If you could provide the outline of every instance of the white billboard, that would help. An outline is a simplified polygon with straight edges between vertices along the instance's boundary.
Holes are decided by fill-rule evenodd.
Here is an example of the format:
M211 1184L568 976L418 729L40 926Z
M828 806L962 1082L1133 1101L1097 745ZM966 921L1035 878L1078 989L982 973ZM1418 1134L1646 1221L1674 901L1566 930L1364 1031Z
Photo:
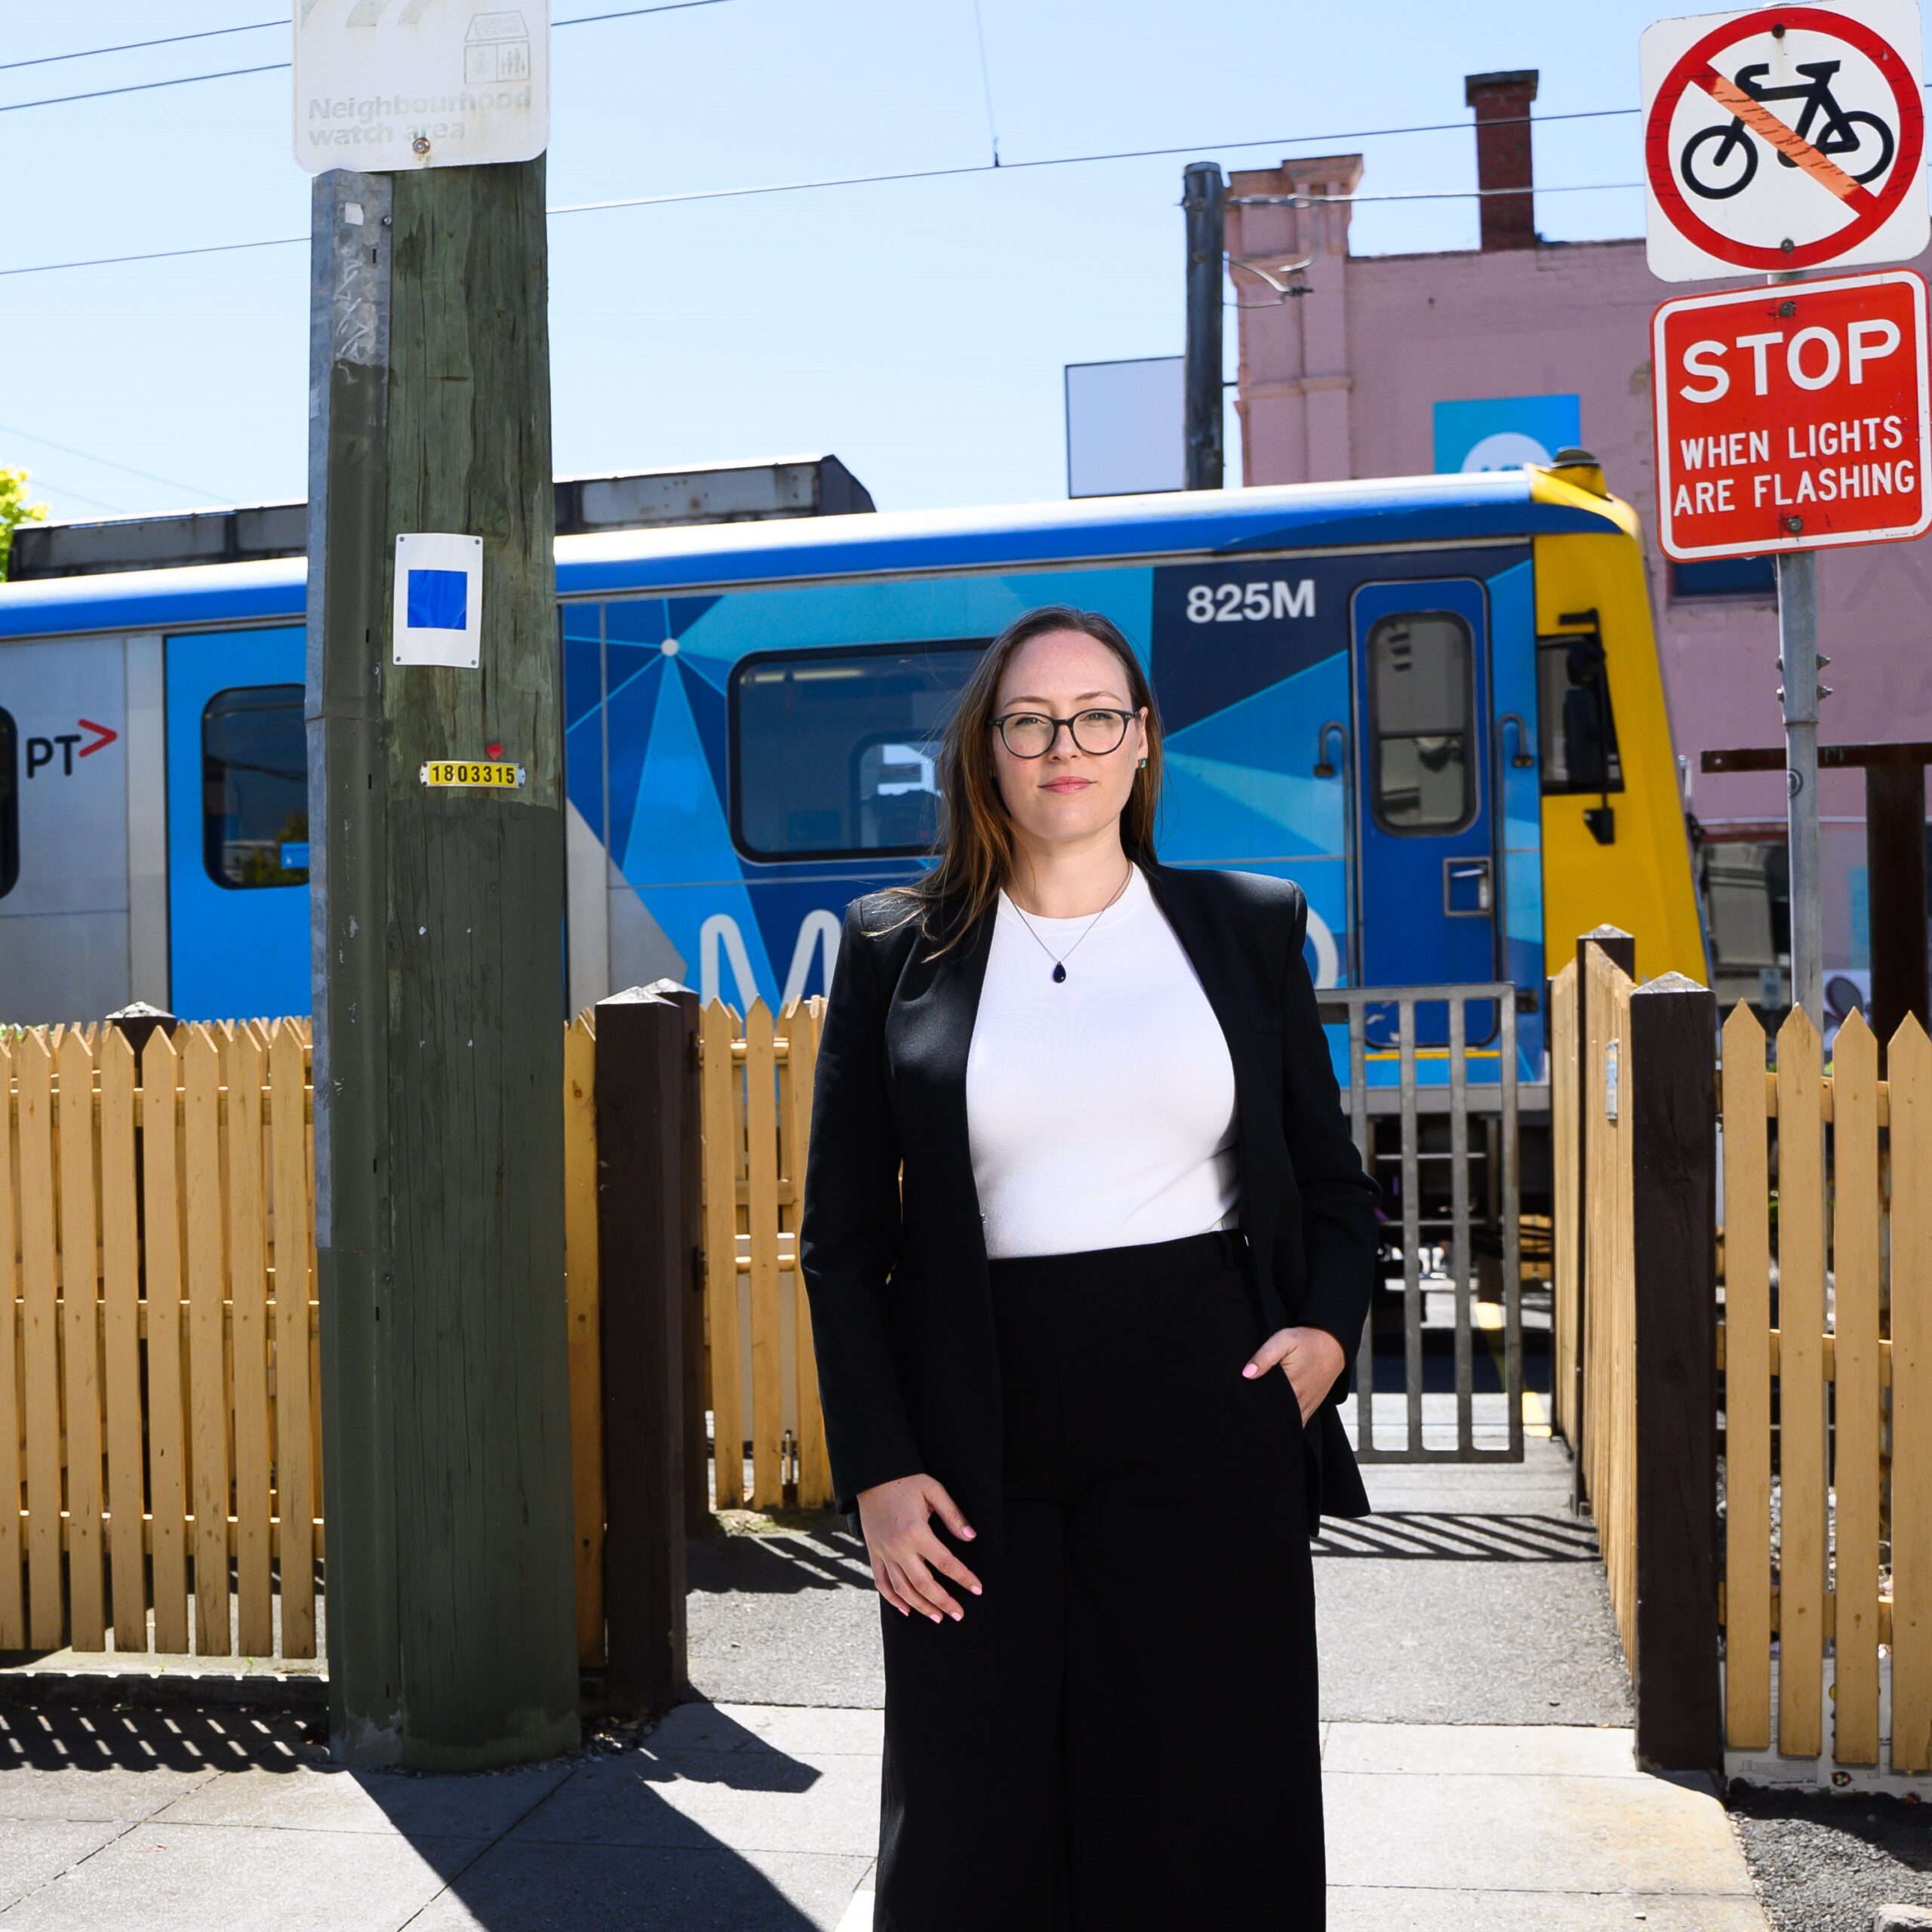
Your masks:
M1180 491L1185 485L1184 358L1174 356L1067 365L1065 370L1068 488L1069 497Z

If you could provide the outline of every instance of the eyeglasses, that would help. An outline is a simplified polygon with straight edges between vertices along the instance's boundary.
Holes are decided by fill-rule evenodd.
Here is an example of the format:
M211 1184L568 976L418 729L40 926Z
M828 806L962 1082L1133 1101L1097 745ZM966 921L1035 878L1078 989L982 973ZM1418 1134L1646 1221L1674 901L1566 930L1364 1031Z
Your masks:
M1033 712L1014 712L992 719L1008 753L1023 759L1042 756L1051 749L1060 725L1066 724L1075 748L1091 755L1104 755L1119 748L1136 714L1131 711L1091 707L1065 719Z

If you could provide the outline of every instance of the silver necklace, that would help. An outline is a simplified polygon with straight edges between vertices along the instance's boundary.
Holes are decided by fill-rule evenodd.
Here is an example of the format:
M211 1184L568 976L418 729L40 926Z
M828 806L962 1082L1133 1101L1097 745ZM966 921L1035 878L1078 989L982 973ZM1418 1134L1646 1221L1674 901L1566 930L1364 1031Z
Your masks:
M1068 977L1064 962L1102 917L1122 895L1134 876L1134 865L1130 860L1125 875L1113 895L1091 919L1063 954L1055 955L1009 892L1007 898L1028 931L1054 963L1051 977L1054 983L1063 983Z

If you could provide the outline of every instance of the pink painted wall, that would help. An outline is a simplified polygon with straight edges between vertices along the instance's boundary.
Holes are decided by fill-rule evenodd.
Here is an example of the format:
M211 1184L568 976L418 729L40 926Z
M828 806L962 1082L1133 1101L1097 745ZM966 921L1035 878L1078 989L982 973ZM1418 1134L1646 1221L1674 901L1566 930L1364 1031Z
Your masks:
M1230 205L1227 229L1240 342L1238 395L1245 483L1262 484L1429 472L1433 467L1432 405L1456 398L1575 392L1580 398L1583 442L1601 458L1607 481L1655 529L1648 330L1654 308L1670 296L1728 285L1665 285L1648 273L1641 240L1546 245L1527 250L1355 257L1348 253L1349 195L1361 177L1360 156L1297 159L1230 177L1230 202L1247 196L1323 194L1344 198L1314 208ZM1689 808L1711 829L1784 819L1784 783L1777 774L1705 775L1696 768L1704 748L1782 743L1775 602L1769 599L1671 598L1667 561L1648 541L1652 592L1677 749L1690 761ZM1820 553L1820 648L1832 659L1821 715L1824 743L1932 738L1932 538ZM1864 864L1863 777L1832 771L1822 780L1827 965L1850 963L1849 871ZM1309 256L1308 296L1281 301L1243 260L1269 268Z

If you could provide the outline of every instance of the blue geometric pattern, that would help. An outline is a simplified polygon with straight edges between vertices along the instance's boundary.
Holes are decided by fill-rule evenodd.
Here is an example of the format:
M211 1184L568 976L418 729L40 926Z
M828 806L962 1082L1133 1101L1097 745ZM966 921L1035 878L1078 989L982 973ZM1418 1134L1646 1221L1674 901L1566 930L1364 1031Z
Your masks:
M1459 573L1488 580L1497 705L1534 721L1531 566L1524 548L1245 561L1231 566L1102 565L1072 570L794 583L708 596L635 597L564 607L570 759L610 760L605 801L587 804L574 768L570 792L592 825L603 828L620 869L702 989L733 1001L823 989L824 925L857 894L916 875L921 861L912 857L748 859L731 837L731 683L746 660L988 639L1018 614L1049 601L1100 611L1114 619L1151 671L1168 729L1158 850L1170 863L1235 866L1297 879L1311 906L1310 958L1326 983L1346 983L1353 948L1348 756L1355 730L1349 611L1356 585ZM1506 767L1500 777L1506 954L1521 984L1540 978L1539 797L1536 772ZM1192 623L1184 616L1188 590L1211 579L1267 586L1267 622ZM604 697L596 715L583 709L579 640L594 638Z

